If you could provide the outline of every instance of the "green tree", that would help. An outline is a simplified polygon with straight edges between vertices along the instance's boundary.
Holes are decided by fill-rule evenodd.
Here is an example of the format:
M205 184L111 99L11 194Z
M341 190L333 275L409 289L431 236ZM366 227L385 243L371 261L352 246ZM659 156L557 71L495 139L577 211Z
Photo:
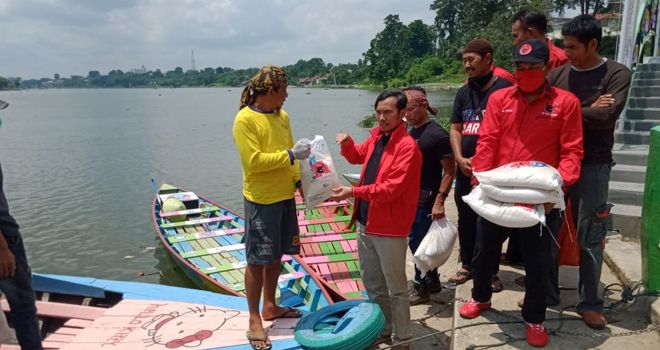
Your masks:
M579 8L581 14L593 14L600 13L606 9L611 1L603 0L553 0L552 4L554 8L560 14L564 14L566 8L574 9Z
M432 28L418 19L413 21L408 25L410 48L411 57L418 58L432 53L433 49L433 44L435 37Z
M368 74L371 79L377 82L384 82L393 78L397 78L402 76L409 66L410 51L410 30L400 20L398 15L389 14L384 20L385 28L380 32L376 36L370 43L370 48L363 55Z

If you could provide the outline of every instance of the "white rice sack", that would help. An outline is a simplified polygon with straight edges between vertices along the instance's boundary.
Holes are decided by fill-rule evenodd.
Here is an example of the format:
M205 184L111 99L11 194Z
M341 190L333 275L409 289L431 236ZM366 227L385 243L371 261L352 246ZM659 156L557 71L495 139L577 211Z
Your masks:
M458 234L458 230L455 224L445 217L445 218L433 221L428 231L413 256L413 261L418 269L421 271L421 276L425 277L427 272L433 269L441 266L447 261L451 254Z
M479 186L486 196L497 201L507 203L543 204L544 203L555 203L555 207L565 211L564 195L562 191L550 190L546 190L531 188L500 186L494 186L481 183Z
M515 228L519 228L530 227L540 223L545 224L545 212L542 204L517 204L503 203L492 199L485 195L479 185L467 195L462 197L465 202L479 215L491 222L504 227Z
M489 171L481 172L475 172L474 174L480 183L496 186L504 186L515 187L532 188L561 191L563 181L558 171L553 167L545 163L537 161L527 161L523 162L515 162L504 165Z
M323 136L317 135L313 140L307 140L311 147L311 153L308 159L300 161L301 182L305 198L304 197L307 210L317 206L332 196L332 189L341 186L340 180L335 168L328 146Z

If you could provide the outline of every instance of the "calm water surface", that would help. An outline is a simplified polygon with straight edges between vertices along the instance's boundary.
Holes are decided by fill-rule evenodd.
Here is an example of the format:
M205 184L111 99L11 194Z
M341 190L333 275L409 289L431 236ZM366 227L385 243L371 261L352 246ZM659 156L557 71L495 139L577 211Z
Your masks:
M183 285L190 285L167 256L157 237L151 222L151 178L183 187L242 213L241 170L231 131L234 116L237 110L241 89L175 89L34 90L0 93L0 99L10 102L10 107L0 112L0 160L4 174L5 190L13 214L19 222L33 270L37 272L78 275ZM355 125L364 115L371 114L377 93L359 90L332 90L291 88L284 108L290 113L294 139L320 134L333 141L336 132L348 132L361 141L367 132ZM453 92L430 93L431 104L447 108L453 103ZM339 172L358 172L359 168L349 165L341 158L334 142L329 142Z

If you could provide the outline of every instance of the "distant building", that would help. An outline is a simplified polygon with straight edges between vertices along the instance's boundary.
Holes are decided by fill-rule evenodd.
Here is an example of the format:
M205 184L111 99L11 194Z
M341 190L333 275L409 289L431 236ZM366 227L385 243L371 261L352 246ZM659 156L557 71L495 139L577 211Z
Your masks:
M613 13L601 13L595 14L595 18L600 21L603 31L603 36L618 36L620 29L619 30L622 17L621 13L611 12ZM550 17L548 24L551 26L552 30L547 33L552 39L561 39L562 37L561 32L562 26L573 18Z
M299 78L298 81L298 85L301 86L307 86L318 85L324 82L328 78L319 76L315 76L313 77L309 77Z

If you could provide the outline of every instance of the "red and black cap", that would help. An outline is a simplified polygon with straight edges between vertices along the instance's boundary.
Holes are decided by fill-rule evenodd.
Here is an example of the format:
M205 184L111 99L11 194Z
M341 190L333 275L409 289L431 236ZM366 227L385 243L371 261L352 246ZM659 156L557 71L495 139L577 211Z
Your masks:
M517 63L520 62L536 63L541 62L547 62L549 59L549 50L545 41L535 39L531 39L523 42L518 46L514 49L514 53L513 62Z

